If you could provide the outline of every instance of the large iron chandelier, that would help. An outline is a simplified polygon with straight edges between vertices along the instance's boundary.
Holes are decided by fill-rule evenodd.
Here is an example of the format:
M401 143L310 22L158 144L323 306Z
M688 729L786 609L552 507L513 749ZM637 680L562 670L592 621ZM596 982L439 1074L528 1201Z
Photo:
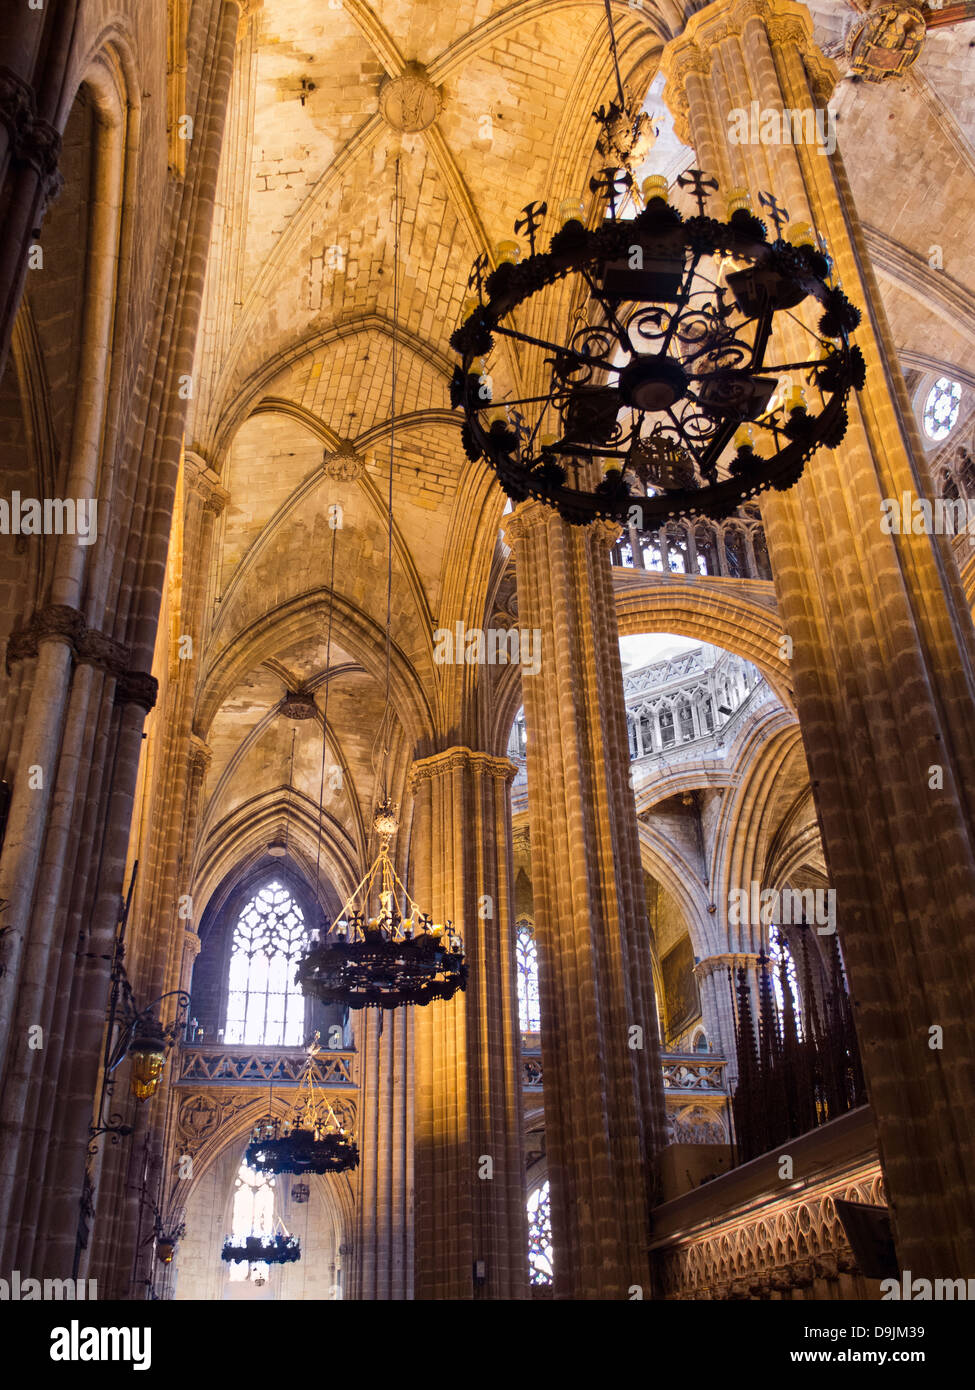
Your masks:
M359 1159L357 1145L337 1119L329 1102L316 1086L313 1076L318 1049L317 1040L309 1048L297 1099L291 1115L285 1119L269 1116L254 1127L245 1156L246 1164L256 1171L271 1174L326 1174L351 1170L357 1167Z
M437 1000L447 1000L466 987L467 972L462 943L449 921L437 925L411 897L392 866L388 844L397 827L393 805L387 801L378 806L373 824L381 842L378 855L345 904L322 940L313 937L308 955L299 963L296 979L304 991L326 1004L341 1004L353 1009L373 1007L394 1008L406 1005L425 1005Z
M745 189L733 191L726 223L707 215L706 202L718 184L694 169L676 181L696 197L698 213L686 218L669 204L665 179L654 175L643 182L643 209L633 218L621 217L621 197L636 188L631 174L608 168L590 186L605 195L609 216L593 231L582 225L582 203L562 204L562 224L546 251L536 250L536 235L547 207L530 204L515 227L528 235L531 255L521 261L518 242L502 243L498 268L485 277L486 257L475 263L463 322L450 341L463 360L452 381L451 402L464 410L463 443L470 460L486 459L514 502L531 496L557 508L566 521L583 524L602 516L647 527L680 515L723 517L768 487L784 490L794 485L817 448L838 445L847 430L847 397L865 381L862 355L848 340L861 315L833 281L831 264L809 223L794 224L782 235L789 215L771 195L761 195L777 234L772 242ZM486 365L498 335L542 349L546 371L540 390L517 399L493 401ZM568 334L559 339L534 336L514 326L513 314L546 288L571 275L587 296ZM774 349L776 326L787 318L809 341L801 356L787 361ZM816 332L790 312L812 297L822 306Z
M656 132L622 82L610 0L604 2L618 98L592 114L599 128L597 150L606 165L589 185L609 210L599 227L587 230L582 200L564 200L548 252L535 249L548 204L527 204L513 231L528 238L529 256L523 262L519 240L501 242L492 274L482 254L472 268L460 327L450 341L462 359L451 384L451 405L464 409L463 444L472 463L486 458L512 501L535 497L578 525L604 517L646 528L681 515L726 516L767 487L785 490L797 481L808 458L820 447L838 445L846 431L849 390L863 386L864 360L847 339L861 316L835 283L826 250L809 223L795 223L781 236L790 216L769 193L759 195L775 226L775 240L752 210L748 189L732 189L725 223L706 215L706 203L718 182L693 169L676 180L697 202L697 215L685 218L669 204L667 179L653 174L638 187L635 172ZM533 394L495 402L487 364L497 335L543 350L545 372ZM544 321L529 300L571 276L576 308L569 332L555 340L519 329L514 319ZM787 315L811 340L800 360L772 362L777 316ZM816 333L790 312L812 296L823 309ZM628 201L638 209L634 217L623 216Z

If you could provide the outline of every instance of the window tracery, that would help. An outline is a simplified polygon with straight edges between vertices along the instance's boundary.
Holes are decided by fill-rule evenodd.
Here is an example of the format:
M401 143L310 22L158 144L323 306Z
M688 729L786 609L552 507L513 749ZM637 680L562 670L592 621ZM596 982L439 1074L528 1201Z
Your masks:
M946 377L940 377L935 381L926 398L923 413L923 421L925 432L930 439L937 442L947 438L957 422L960 409L961 393L961 384Z
M518 923L516 942L517 970L517 986L520 1026L521 1032L539 1032L541 1027L538 985L537 949L534 938L534 931L530 922L525 920Z
M769 927L768 946L768 956L772 964L772 983L777 1007L781 1015L785 1001L781 978L781 964L785 964L785 972L795 1018L797 1035L802 1038L803 1031L797 969L792 953L781 929L774 924Z
M275 879L263 886L240 912L234 932L231 950L225 1041L229 1044L241 1043L275 1046L300 1046L304 1040L305 999L294 982L295 968L304 948L305 932L304 914L286 887Z
M529 1278L532 1285L549 1285L553 1282L554 1276L550 1197L550 1184L547 1180L530 1195L527 1202L529 1233Z

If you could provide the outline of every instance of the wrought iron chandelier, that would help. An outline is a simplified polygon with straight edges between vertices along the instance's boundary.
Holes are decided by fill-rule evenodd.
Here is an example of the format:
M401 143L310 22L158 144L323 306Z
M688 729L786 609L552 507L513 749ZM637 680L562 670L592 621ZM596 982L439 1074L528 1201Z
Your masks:
M467 971L461 940L449 921L438 925L411 897L393 869L388 847L399 825L388 788L389 743L393 719L391 692L391 645L394 464L398 352L395 334L391 346L391 385L385 637L385 702L377 743L381 744L376 775L381 791L372 826L379 841L379 853L321 940L319 932L311 932L309 953L299 963L296 980L304 992L325 1004L340 1004L352 1009L401 1007L447 1000L466 987ZM400 160L395 163L393 284L393 321L399 322L399 272L401 223ZM335 536L333 532L326 667L329 660L334 577ZM327 737L327 684L324 726Z
M221 1260L228 1262L238 1262L276 1264L296 1262L301 1258L300 1239L283 1230L272 1235L250 1235L241 1240L229 1237L225 1240L221 1253Z
M297 981L304 991L326 1004L343 1004L352 1009L428 1004L436 1000L447 1000L466 987L467 972L462 943L450 922L436 925L411 897L393 868L388 844L397 827L394 807L387 800L378 807L373 822L381 843L377 857L343 906L323 940L313 940L308 955L298 964ZM368 915L378 900L378 913Z
M359 1157L357 1145L338 1121L329 1102L316 1086L313 1075L318 1048L317 1041L309 1047L298 1096L292 1114L284 1120L270 1115L255 1126L245 1156L246 1164L256 1171L269 1174L326 1174L352 1170L358 1166Z
M463 444L470 461L487 460L512 501L535 497L578 525L602 518L634 522L641 530L678 516L726 517L744 501L771 487L785 491L798 480L808 459L821 447L838 445L846 432L848 394L864 384L864 361L849 339L861 316L836 283L826 249L810 224L794 222L772 194L759 194L775 233L754 213L748 189L731 189L725 222L708 215L707 204L719 185L699 170L689 170L676 180L697 201L697 215L685 217L669 203L667 180L654 174L638 185L633 169L643 152L645 116L637 113L621 84L610 17L610 35L620 99L593 114L601 132L596 146L607 164L589 186L606 204L600 226L588 229L582 200L564 201L547 251L538 243L548 204L527 204L513 229L527 238L530 255L523 260L519 240L500 242L494 272L482 254L472 268L461 324L450 340L461 359L451 385L451 405L464 411ZM488 361L499 336L542 351L544 367L538 388L512 399L493 399ZM562 280L571 281L576 312L567 333L550 337L527 331L525 324L546 321L534 299ZM777 329L788 321L808 344L797 356L782 353ZM793 312L811 298L821 309L815 330Z

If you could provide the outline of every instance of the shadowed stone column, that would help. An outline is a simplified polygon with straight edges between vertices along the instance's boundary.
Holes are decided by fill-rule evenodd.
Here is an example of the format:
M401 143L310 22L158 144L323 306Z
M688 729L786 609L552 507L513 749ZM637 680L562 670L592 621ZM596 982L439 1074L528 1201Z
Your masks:
M467 989L449 1001L414 1010L415 1049L414 1068L416 1298L520 1299L528 1296L527 1239L521 1112L520 1038L517 1001L513 901L513 865L509 786L516 770L509 760L459 747L414 762L412 776L415 805L411 842L415 897L439 921L450 920L463 937L469 972ZM474 1281L475 1261L484 1261L484 1283Z
M931 1278L975 1275L975 749L975 640L949 537L887 534L881 529L882 499L930 495L921 446L840 155L828 156L816 145L732 144L728 138L733 110L807 111L825 106L838 70L815 47L808 10L788 0L722 0L693 15L684 34L667 45L662 62L678 132L723 187L748 186L758 212L758 191L771 191L795 221L809 220L825 240L846 294L864 313L854 339L867 359L866 387L851 403L849 433L837 450L817 453L799 484L785 495L771 494L761 504L784 631L794 640L793 679L805 749L825 842L870 1098L876 1115L900 1261L916 1274ZM781 333L786 352L796 343L798 327ZM794 312L818 318L808 304Z
M369 1301L410 1300L413 1296L412 1239L412 1117L409 1102L409 1082L413 1066L413 1009L386 1011L366 1009L356 1019L359 1085L357 1135L360 1158L356 1188L356 1242L350 1286L353 1299Z
M506 521L506 536L516 555L520 625L541 632L540 671L523 675L536 940L538 951L547 1156L551 1191L556 1296L563 1298L624 1298L635 1284L649 1297L647 1245L655 1159L664 1140L663 1099L652 986L650 950L634 798L631 789L621 666L606 528L570 527L551 509L530 501L519 506Z

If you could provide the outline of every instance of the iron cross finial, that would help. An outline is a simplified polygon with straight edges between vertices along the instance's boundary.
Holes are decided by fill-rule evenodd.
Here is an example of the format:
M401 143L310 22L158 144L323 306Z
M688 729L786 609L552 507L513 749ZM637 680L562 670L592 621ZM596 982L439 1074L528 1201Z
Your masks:
M689 188L698 205L698 214L703 217L705 210L705 205L711 191L717 191L719 186L717 180L707 175L701 169L690 169L679 175L676 181L680 188Z
M516 220L514 224L514 230L517 235L524 231L528 238L530 247L530 253L533 257L535 253L535 233L548 209L547 202L537 203L532 201L522 209L524 216Z
M603 193L609 205L611 218L616 219L616 201L623 197L631 182L630 176L625 173L621 174L611 166L600 170L601 177L591 177L589 185L591 191Z
M781 205L775 195L767 191L759 192L759 201L761 205L769 209L769 216L775 225L777 238L781 238L782 229L790 220L788 211Z
M483 288L485 277L485 272L490 264L486 253L480 253L474 262L467 283L469 290L476 287L479 298L483 299Z

